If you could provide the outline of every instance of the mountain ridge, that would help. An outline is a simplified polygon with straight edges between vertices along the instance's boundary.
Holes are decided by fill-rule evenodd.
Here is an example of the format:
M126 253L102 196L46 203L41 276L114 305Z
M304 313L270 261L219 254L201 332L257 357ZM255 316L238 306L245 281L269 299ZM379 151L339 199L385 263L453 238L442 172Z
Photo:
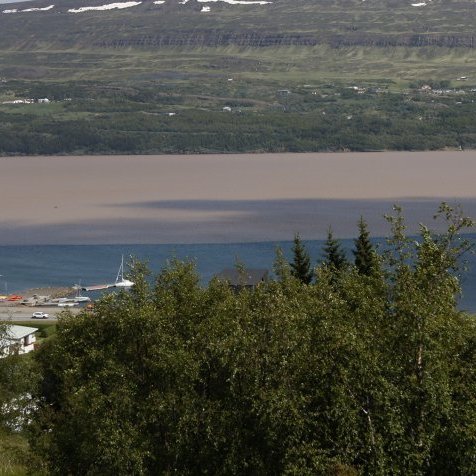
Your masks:
M476 16L471 2L432 2L423 8L411 7L412 3L389 1L379 3L344 1L338 3L304 0L298 3L280 0L264 5L232 5L216 2L207 3L191 0L184 4L170 0L158 5L148 1L120 10L68 12L75 9L94 8L112 4L96 0L62 0L58 2L32 1L26 10L21 2L16 13L12 3L0 15L0 44L5 48L31 48L33 44L55 47L101 48L133 47L150 48L174 46L226 46L230 45L255 47L272 46L312 46L324 44L337 48L344 46L371 46L375 47L404 46L417 47L426 46L474 48ZM202 13L203 5L210 6L211 12ZM49 11L33 11L52 7ZM21 37L12 33L22 31ZM119 5L127 2L115 2Z

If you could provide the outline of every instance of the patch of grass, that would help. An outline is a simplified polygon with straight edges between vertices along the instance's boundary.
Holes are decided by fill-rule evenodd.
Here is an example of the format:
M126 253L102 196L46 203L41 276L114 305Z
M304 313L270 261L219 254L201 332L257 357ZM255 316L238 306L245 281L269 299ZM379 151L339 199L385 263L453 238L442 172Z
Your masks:
M35 103L31 104L4 104L0 105L0 111L8 113L22 113L26 112L34 116L45 116L53 114L57 114L63 110L63 105L58 103L54 104L42 104Z
M44 52L45 59L40 61L29 53L6 51L0 52L0 77L34 79L47 83L51 81L77 81L106 80L123 83L146 80L165 81L197 81L197 75L210 79L235 75L242 78L267 81L295 81L307 83L311 81L334 80L346 77L351 81L357 79L387 79L409 81L420 78L455 79L460 76L476 77L476 50L468 48L423 47L419 48L401 47L376 48L360 46L349 46L336 49L324 44L310 47L299 46L258 48L219 47L213 48L162 48L155 52L135 49L119 54L112 50L104 49L99 52L81 51L69 53L59 52Z

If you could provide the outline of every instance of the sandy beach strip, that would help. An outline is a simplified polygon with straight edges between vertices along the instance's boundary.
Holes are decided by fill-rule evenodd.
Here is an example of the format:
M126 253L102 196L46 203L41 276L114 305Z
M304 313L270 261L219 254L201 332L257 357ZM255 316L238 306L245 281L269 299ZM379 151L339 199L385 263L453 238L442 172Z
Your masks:
M392 203L404 203L413 228L420 221L428 221L438 203L444 200L463 204L467 214L476 216L476 151L443 151L439 152L337 153L212 155L20 157L0 157L0 203L1 215L0 244L187 243L241 241L259 241L290 238L298 230L308 238L322 238L330 224L341 236L353 236L358 215L364 214L378 235L386 226L381 215L390 211Z

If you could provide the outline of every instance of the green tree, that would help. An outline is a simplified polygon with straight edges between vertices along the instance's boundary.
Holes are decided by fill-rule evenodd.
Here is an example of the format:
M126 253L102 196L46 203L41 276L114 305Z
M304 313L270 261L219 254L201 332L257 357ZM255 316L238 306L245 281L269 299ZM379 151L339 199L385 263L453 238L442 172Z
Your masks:
M339 240L335 239L332 231L331 227L329 227L326 241L324 247L324 264L333 269L337 271L343 270L348 264L344 251Z
M312 280L313 274L310 263L310 257L298 233L294 236L292 252L293 250L293 261L290 263L292 275L304 284L310 284Z
M13 428L23 425L28 409L33 404L31 394L34 390L38 378L35 364L30 355L19 355L15 353L6 355L8 343L8 330L9 324L4 322L0 322L0 427Z
M396 208L396 216L388 218L394 231L391 241L394 251L389 264L393 267L390 290L391 296L391 323L390 334L396 367L391 368L391 379L394 385L401 390L403 398L398 398L398 405L405 416L393 454L395 459L400 458L399 470L411 474L427 474L428 469L430 474L441 474L446 465L456 467L461 454L448 455L444 464L432 455L436 443L440 438L449 444L449 432L444 422L452 419L454 414L474 407L474 403L463 402L453 393L463 381L454 380L454 365L460 370L468 365L465 358L458 354L460 330L467 318L460 315L456 307L456 300L461 288L456 274L462 254L470 249L468 242L459 238L459 233L466 228L471 227L473 222L464 216L459 208L453 209L443 202L436 217L445 219L447 231L441 234L435 234L422 224L419 240L409 240L405 234L405 226L400 208ZM457 426L465 432L474 422L475 412L468 422L460 421ZM476 462L473 458L471 471L458 474L470 474L476 470ZM469 454L466 449L464 459L467 466ZM468 335L469 342L475 338ZM459 444L453 439L451 444ZM467 383L463 387L469 390Z
M365 275L371 275L376 269L378 260L373 246L370 240L370 235L367 224L361 215L358 225L359 235L354 241L355 248L353 252L355 260L355 265L359 273Z
M292 273L290 263L286 259L283 250L280 246L276 246L275 257L273 264L273 269L274 273L279 281L283 283L289 281L292 277Z
M460 288L457 277L458 261L469 245L458 236L471 222L445 204L438 214L448 222L447 232L437 235L422 226L418 239L407 239L402 215L391 216L392 234L384 272L364 275L351 265L340 268L338 281L333 266L320 266L315 284L303 287L288 272L289 265L278 255L282 281L268 282L248 292L235 293L217 279L202 288L193 264L171 260L152 286L140 275L146 271L136 263L130 275L136 284L132 290L104 297L96 304L94 313L61 318L56 338L41 347L36 355L40 366L41 385L31 441L36 454L44 458L49 474L308 474L364 474L387 475L476 474L475 448L476 420L476 329L474 318L458 311L455 302Z

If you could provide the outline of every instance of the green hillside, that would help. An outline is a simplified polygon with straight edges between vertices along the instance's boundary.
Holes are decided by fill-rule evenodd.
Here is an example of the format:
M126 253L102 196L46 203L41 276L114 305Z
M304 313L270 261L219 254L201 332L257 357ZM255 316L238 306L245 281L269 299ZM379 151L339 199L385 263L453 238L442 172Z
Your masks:
M69 13L69 9L108 4L97 0L62 0L50 10L9 14L0 14L0 42L3 59L0 74L22 78L79 77L91 74L95 77L116 76L118 67L122 67L121 77L137 78L146 72L154 72L158 68L187 75L191 70L210 71L242 72L255 77L277 73L301 78L338 77L343 73L369 77L389 76L407 79L425 73L443 76L468 75L476 71L474 52L474 29L476 14L473 2L434 1L423 7L413 7L410 1L347 1L277 0L267 5L231 5L219 2L202 4L195 0L182 4L177 0L168 0L161 6L147 0L134 7L118 10ZM2 10L48 7L50 2L44 0L10 5ZM204 5L210 5L210 13L200 13Z
M266 5L232 5L220 2L166 0L161 6L149 0L122 10L71 12L67 10L109 4L98 0L61 0L45 11L20 11L47 8L53 3L42 1L3 5L0 11L0 107L1 129L0 154L48 153L130 153L313 150L417 149L476 146L470 125L475 120L476 56L474 47L475 3L432 1L423 6L412 6L411 1L344 1L278 0ZM10 104L14 101L49 98L50 104ZM433 89L424 93L418 88L429 83Z

